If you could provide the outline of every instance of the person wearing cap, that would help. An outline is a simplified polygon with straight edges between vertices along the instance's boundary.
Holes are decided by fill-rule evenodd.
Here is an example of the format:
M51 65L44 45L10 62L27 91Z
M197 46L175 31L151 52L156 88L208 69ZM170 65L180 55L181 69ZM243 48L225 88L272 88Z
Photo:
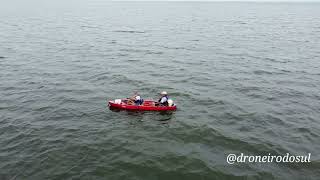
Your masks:
M159 94L161 94L161 96L159 100L158 99L159 104L164 106L168 106L168 99L169 99L168 95L166 91L163 91Z

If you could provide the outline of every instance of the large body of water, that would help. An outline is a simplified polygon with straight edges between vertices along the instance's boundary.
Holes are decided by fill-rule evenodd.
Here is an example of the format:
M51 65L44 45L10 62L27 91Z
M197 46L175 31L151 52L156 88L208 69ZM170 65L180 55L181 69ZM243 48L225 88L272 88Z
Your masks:
M31 180L42 179L126 179L148 180L209 179L225 180L240 179L319 179L320 173L320 3L261 3L151 2L111 2L82 0L78 1L15 1L4 3L0 6L0 180L15 179ZM144 98L156 98L158 92L167 90L178 105L178 111L173 113L110 111L106 100L127 97L138 90ZM284 155L288 153L295 155L305 155L310 152L312 163L259 163L227 164L226 157L229 153L253 155Z

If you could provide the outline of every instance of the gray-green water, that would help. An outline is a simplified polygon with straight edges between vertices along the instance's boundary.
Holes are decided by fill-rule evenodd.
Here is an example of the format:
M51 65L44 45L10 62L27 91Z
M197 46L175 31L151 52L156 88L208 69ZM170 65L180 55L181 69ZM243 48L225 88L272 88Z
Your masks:
M152 2L111 2L82 0L78 1L23 1L2 2L0 8L0 180L19 179L27 180L46 179L166 179L215 179L219 180L244 179L319 179L320 173L320 89L320 3L248 3ZM126 97L138 90L144 98L155 97L160 90L166 90L177 103L179 110L173 113L110 111L107 106L107 100ZM225 162L228 153L244 153L248 155L284 154L305 155L310 152L312 163L247 163L230 165Z

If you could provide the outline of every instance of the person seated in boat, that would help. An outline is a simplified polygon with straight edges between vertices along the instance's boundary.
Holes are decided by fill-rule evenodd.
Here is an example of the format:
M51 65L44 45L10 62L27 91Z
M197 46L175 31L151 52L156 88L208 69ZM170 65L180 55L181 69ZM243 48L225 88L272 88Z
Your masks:
M132 105L133 104L138 105L142 105L143 104L143 100L140 95L136 92L135 92L133 96L129 98L128 102L129 106L131 104Z
M168 92L164 91L160 93L161 96L159 100L158 101L158 105L167 106L168 106L168 102L169 98L167 93Z

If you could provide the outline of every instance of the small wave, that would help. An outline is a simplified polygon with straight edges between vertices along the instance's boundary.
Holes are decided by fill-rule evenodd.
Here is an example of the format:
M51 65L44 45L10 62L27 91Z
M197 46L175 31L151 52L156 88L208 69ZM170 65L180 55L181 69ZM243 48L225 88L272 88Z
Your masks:
M240 25L248 24L246 22L242 21L233 21L233 23L238 24L242 24Z
M117 56L126 57L124 56L129 56L129 54L125 53L118 53Z
M188 50L192 51L194 49L183 47L177 47L163 46L158 46L166 49L175 50Z
M131 30L117 30L112 32L125 33L147 33L145 31L141 31Z
M200 99L200 101L198 103L201 105L205 106L218 105L224 105L227 103L222 100L218 100L210 98L206 98L208 99Z
M102 73L96 74L89 77L87 80L92 81L96 81L106 79L108 78L110 73L108 72L104 72Z
M160 73L150 73L151 76L155 77L159 77L164 76Z
M93 29L99 29L99 27L95 26L82 25L83 26L79 26L82 28Z
M159 51L148 50L138 49L121 49L118 51L125 52L131 52L138 53L153 54L163 54L163 52Z
M245 93L247 93L251 91L259 91L262 89L260 87L254 86L244 86L240 87L234 88L240 92Z
M153 51L149 50L145 53L148 54L163 54L163 52L159 51Z
M119 51L124 52L143 52L143 50L137 49L129 49L125 48L127 49L119 49Z
M139 86L143 87L149 85L144 81L142 81L130 78L129 76L121 75L112 75L112 78L111 76L112 82L111 80L110 84L120 84L122 83L129 84L135 87L141 87Z
M254 74L261 75L267 74L271 74L273 73L268 71L262 70L257 70L253 71Z
M283 69L279 70L284 73L290 73L292 71L284 69Z
M268 58L263 58L266 60L271 62L282 63L287 63L291 61L288 60L284 60L286 59L281 60L273 58L266 57Z
M188 93L176 92L171 92L170 95L176 97L184 97L189 98L192 96Z
M140 62L142 60L136 59L129 59L126 61L131 62Z
M274 125L281 126L285 126L287 125L284 119L279 116L274 115L270 114L266 114L260 117L263 118L264 118L267 123Z

